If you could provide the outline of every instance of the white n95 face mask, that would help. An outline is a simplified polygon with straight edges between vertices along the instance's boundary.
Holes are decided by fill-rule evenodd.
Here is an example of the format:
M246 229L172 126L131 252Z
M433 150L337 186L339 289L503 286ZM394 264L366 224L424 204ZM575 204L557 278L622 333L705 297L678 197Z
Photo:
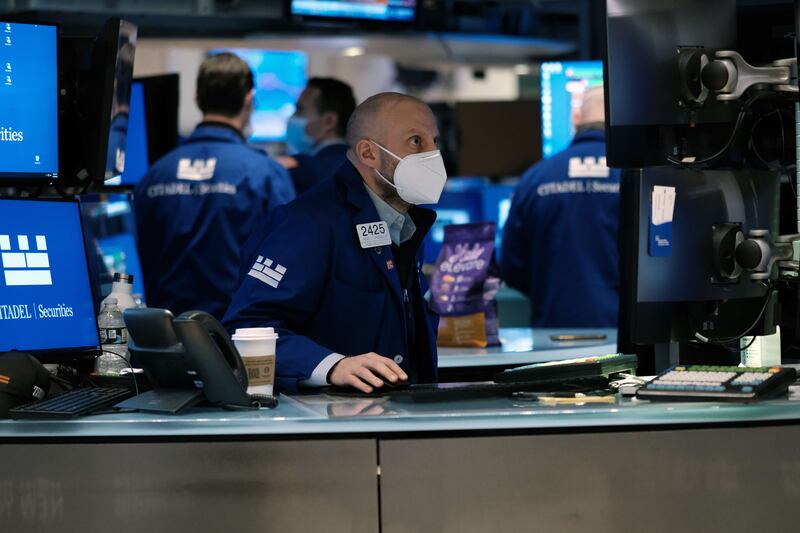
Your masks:
M377 175L387 183L396 189L399 196L402 200L414 205L427 204L437 204L447 180L447 173L439 150L413 154L401 158L374 141L369 141L400 161L394 171L394 184L376 170Z

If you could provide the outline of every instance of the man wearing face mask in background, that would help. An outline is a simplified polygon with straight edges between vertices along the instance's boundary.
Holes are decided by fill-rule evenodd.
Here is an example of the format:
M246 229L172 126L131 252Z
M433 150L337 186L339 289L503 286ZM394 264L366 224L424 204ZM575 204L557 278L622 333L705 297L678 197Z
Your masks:
M415 205L437 203L447 177L438 146L438 128L430 108L418 99L397 93L383 93L367 99L354 112L347 126L348 160L330 180L274 212L262 230L245 245L241 284L223 321L230 332L243 327L274 327L279 335L276 373L278 386L291 391L299 386L350 385L367 393L390 382L434 382L437 378L436 336L438 321L423 298L428 286L421 272L421 243L436 218L434 212Z
M332 177L345 161L348 147L344 137L347 123L355 107L355 101L351 87L345 83L332 78L311 78L299 98L295 114L291 117L287 126L287 142L291 157L282 157L277 160L289 170L298 195L315 185Z

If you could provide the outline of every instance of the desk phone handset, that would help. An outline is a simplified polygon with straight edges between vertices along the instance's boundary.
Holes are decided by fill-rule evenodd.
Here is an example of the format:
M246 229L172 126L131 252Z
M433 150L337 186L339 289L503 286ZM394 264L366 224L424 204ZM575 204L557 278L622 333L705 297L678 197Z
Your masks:
M242 361L228 334L214 317L202 311L188 311L176 317L168 310L149 308L145 309L129 309L124 312L124 319L129 331L129 350L135 364L143 368L154 389L127 401L133 405L120 406L144 411L167 412L173 413L202 401L221 407L251 407L251 400L247 394L247 374Z

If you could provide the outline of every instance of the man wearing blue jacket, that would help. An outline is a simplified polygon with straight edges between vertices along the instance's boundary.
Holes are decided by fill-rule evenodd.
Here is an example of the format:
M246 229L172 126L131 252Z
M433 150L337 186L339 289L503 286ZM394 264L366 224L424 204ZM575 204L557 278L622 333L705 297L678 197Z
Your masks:
M203 113L203 120L185 143L155 163L135 189L135 207L147 305L169 309L176 314L192 309L204 310L221 319L237 286L241 247L269 210L292 200L296 194L287 172L263 152L248 146L242 132L249 123L253 107L254 87L252 74L246 62L232 54L224 53L205 58L198 73L196 101Z
M315 185L333 177L339 168L345 161L348 148L345 138L345 128L355 107L355 101L351 87L347 84L334 78L311 78L298 99L295 114L291 117L287 126L287 144L293 156L279 158L278 161L288 169L298 194L301 194Z
M620 170L607 168L605 156L603 90L598 86L585 93L575 138L566 150L536 164L524 174L515 192L503 235L501 269L508 285L528 295L531 301L532 327L568 328L591 327L617 327L619 279L618 232Z
M274 211L266 224L245 247L241 284L223 321L229 331L245 327L275 327L279 335L276 372L278 386L292 390L299 386L350 385L367 393L389 381L434 382L437 378L436 338L438 321L423 297L428 288L420 269L422 261L421 243L435 220L435 212L416 205L437 203L447 177L438 147L438 128L429 107L418 99L395 93L383 93L367 99L354 112L347 126L348 160L332 179L309 191L295 201Z

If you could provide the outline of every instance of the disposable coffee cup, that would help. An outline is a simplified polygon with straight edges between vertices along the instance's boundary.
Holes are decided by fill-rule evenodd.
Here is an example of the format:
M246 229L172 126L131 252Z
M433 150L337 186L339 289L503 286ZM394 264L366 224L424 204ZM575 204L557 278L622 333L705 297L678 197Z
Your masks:
M248 378L248 394L261 394L272 395L273 391L275 375L275 360L277 335L272 327L266 328L237 328L232 338L234 344L244 363Z

